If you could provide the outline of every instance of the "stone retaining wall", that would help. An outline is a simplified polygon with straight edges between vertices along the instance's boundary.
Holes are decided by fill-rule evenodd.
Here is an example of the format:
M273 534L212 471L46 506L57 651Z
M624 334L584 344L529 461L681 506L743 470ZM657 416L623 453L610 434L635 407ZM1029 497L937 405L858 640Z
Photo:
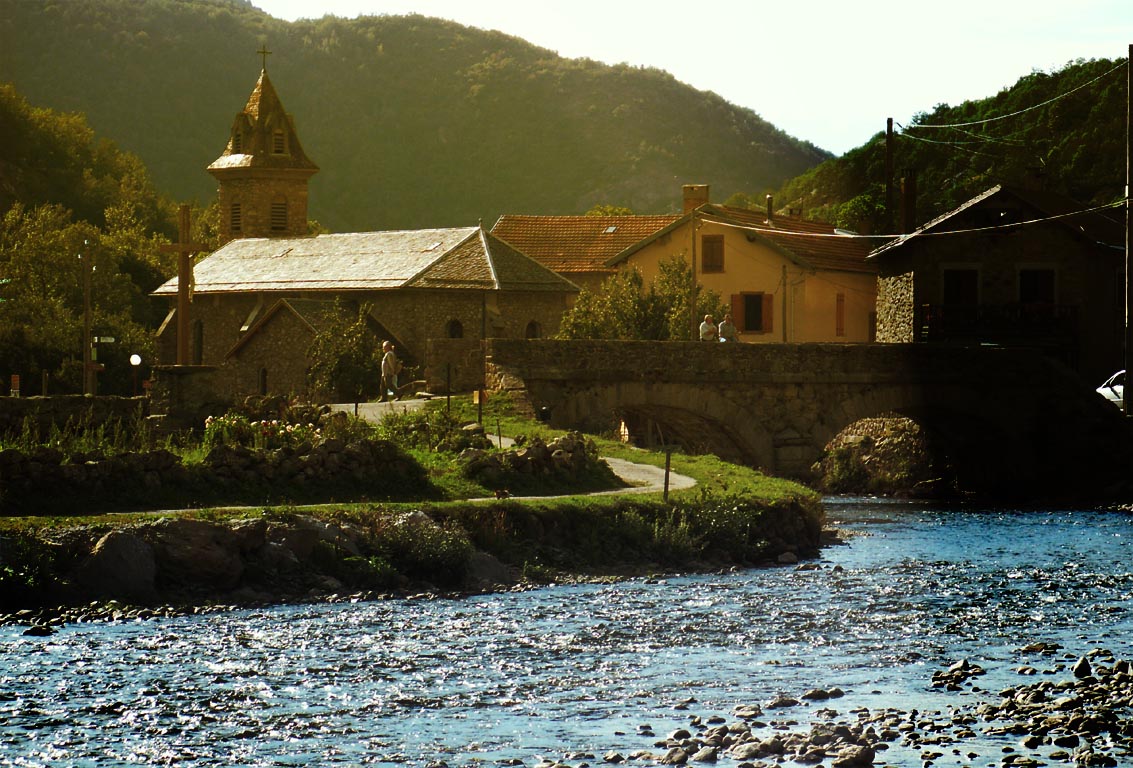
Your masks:
M62 430L68 423L79 424L104 425L110 429L116 424L127 426L149 415L149 400L144 397L61 395L57 396L0 397L0 434L20 434L26 421L40 431L40 435L47 435L55 425Z

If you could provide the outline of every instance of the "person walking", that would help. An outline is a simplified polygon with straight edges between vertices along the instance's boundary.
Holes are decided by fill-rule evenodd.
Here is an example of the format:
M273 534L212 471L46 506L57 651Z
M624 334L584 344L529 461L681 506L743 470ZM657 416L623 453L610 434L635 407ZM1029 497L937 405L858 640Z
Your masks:
M398 378L402 365L396 354L395 347L389 340L383 342L383 355L381 363L382 393L381 400L396 399L398 390Z

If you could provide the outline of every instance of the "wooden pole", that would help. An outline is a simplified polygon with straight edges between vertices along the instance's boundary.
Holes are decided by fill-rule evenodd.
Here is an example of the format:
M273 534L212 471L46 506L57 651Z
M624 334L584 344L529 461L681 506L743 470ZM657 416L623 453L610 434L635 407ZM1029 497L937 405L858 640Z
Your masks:
M1127 133L1125 199L1125 255L1124 264L1126 313L1125 322L1124 365L1126 372L1126 384L1123 390L1123 409L1127 417L1131 414L1131 405L1128 393L1128 384L1130 365L1130 355L1133 348L1133 293L1130 289L1131 247L1130 195L1133 182L1133 125L1133 44L1129 44L1127 62Z
M88 241L84 239L84 253L80 255L80 260L83 271L84 311L84 323L82 347L83 357L83 394L93 394L93 367L94 363L92 357L92 302L91 269L93 260Z
M893 117L888 117L887 122L885 153L885 180L886 234L891 234L894 230L893 201Z
M690 212L690 223L692 240L690 265L691 269L691 282L689 292L689 301L691 340L699 342L699 322L697 316L696 300L697 290L696 267L696 247L697 225L696 208Z
M189 318L190 286L192 279L191 251L186 247L190 242L190 207L183 203L179 210L178 253L178 279L176 364L180 366L189 365L189 348L190 322Z

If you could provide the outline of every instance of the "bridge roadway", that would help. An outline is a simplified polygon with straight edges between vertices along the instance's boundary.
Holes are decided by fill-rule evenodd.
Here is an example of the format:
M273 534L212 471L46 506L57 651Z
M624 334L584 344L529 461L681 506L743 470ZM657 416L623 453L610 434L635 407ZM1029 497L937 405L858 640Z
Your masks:
M690 342L514 340L493 339L486 342L485 375L488 389L522 391L535 410L546 408L552 426L610 433L621 429L637 444L675 443L693 452L707 452L781 476L813 480L811 468L832 438L854 421L889 413L905 415L925 427L932 451L944 454L956 468L961 487L975 492L1006 497L1057 500L1105 494L1131 478L1131 431L1124 416L1067 368L1032 351L991 347L879 344L714 344Z

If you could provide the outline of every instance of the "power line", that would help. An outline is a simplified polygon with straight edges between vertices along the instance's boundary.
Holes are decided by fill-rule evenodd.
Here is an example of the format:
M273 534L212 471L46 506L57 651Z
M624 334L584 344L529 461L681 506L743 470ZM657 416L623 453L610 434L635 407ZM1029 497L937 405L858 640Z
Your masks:
M993 122L1017 116L1057 101L1093 84L1117 71L1125 68L1127 64L1123 61L1108 71L1077 87L1038 104L1008 114L976 121L948 124L915 124L907 128L897 123L903 129L908 130L914 128L926 128L935 129L969 127Z
M1122 198L1113 202L1080 210L1000 225L976 228L938 232L927 232L919 231L913 234L923 237L964 234L1010 229L1089 214L1109 209L1121 207L1126 204L1126 199ZM737 224L718 220L711 220L713 224L751 232L791 237L814 238L835 238L865 240L875 240L879 239L890 240L902 237L894 234L866 235L855 233L820 233L802 232Z

